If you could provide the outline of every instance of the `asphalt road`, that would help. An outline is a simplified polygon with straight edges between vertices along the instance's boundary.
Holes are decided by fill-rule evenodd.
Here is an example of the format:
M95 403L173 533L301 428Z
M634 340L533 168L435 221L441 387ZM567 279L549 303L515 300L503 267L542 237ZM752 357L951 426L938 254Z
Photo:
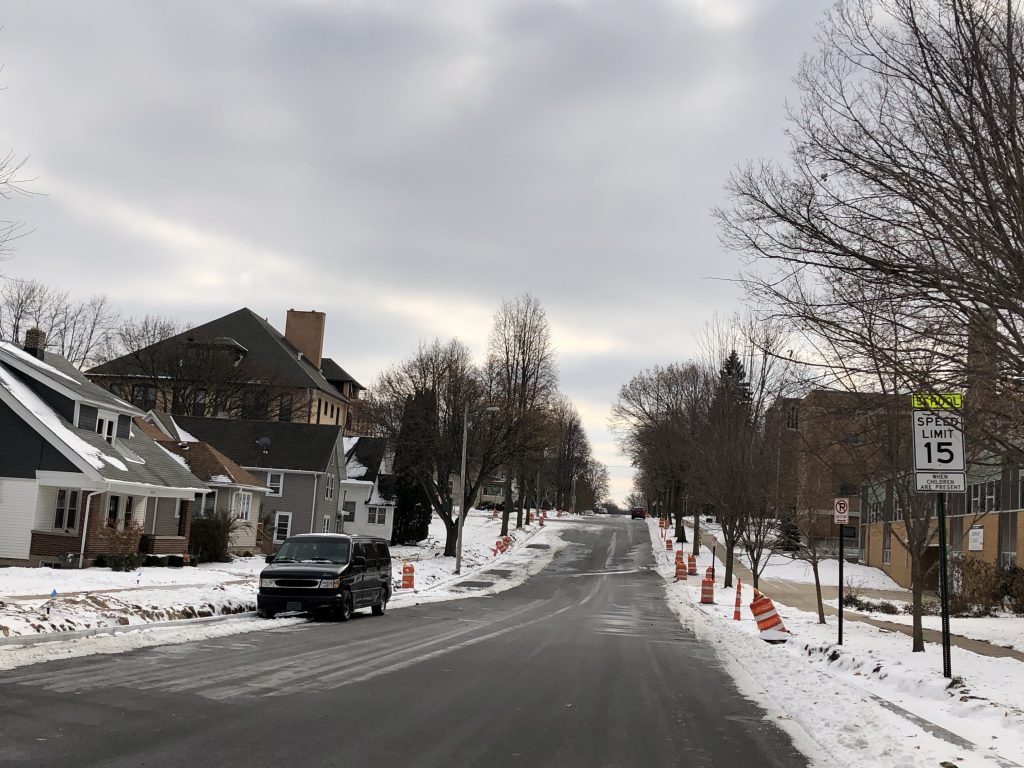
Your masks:
M568 546L538 577L499 595L403 608L380 618L359 614L350 623L310 623L207 641L49 663L0 674L0 766L230 767L335 766L578 768L653 766L790 768L808 763L756 706L739 695L711 651L681 627L665 604L645 524L618 519L601 519L562 526Z

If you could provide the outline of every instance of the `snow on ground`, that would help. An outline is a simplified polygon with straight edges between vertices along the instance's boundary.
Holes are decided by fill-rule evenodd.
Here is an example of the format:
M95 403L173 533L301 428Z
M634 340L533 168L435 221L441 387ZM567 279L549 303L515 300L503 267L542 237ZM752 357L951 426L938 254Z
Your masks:
M73 570L37 568L0 568L0 669L70 655L115 652L137 647L178 642L262 629L277 622L248 618L226 619L231 631L212 629L212 625L183 622L180 628L156 627L123 635L69 639L36 647L4 644L4 639L33 638L56 633L133 626L201 617L228 615L255 610L258 575L264 566L263 558L250 557L186 568L149 567L126 573L96 568ZM506 554L491 553L500 525L487 513L473 512L466 520L462 575L454 576L454 558L443 558L443 524L438 520L430 527L430 536L419 546L392 548L395 589L389 608L396 608L428 602L493 594L517 586L545 567L564 544L552 530L535 525L512 533L514 542ZM415 590L400 590L403 557L413 561L417 571ZM492 582L490 587L459 588L461 581ZM513 572L509 577L485 573L492 567ZM526 547L527 542L547 547Z
M817 765L874 768L936 766L946 760L960 767L1009 765L1024 753L1024 665L1014 659L984 657L955 647L953 657L954 687L942 677L941 648L929 643L925 653L912 654L908 636L849 620L844 626L844 646L836 646L835 619L824 625L816 624L816 615L775 604L792 636L780 646L761 642L749 606L753 592L747 584L741 588L741 622L732 621L736 589L716 590L716 605L700 605L700 582L692 577L686 582L670 583L665 587L669 604L685 626L714 647L744 694L761 704L770 718L792 735L795 742ZM658 544L659 570L669 579L674 573L671 554L666 552L655 519L649 522L652 540ZM960 747L923 729L914 716L971 741ZM698 560L701 575L712 562L711 552L704 546Z
M800 560L796 560L782 553L775 553L770 556L760 577L766 580L780 580L804 583L814 583L814 577L810 564ZM861 589L869 589L908 592L879 569L856 563L845 562L844 567L844 581ZM838 581L838 559L827 559L819 562L819 577L823 585L836 585ZM713 535L719 542L723 540L720 526L716 523L709 523L701 521L702 533ZM735 557L749 569L751 563L746 553L737 549ZM687 524L688 536L692 536L692 528Z
M1024 617L1005 613L997 616L985 617L958 617L954 616L950 618L950 632L955 635L991 643L991 644L1024 652ZM879 612L855 610L846 607L847 614L854 613L864 615L882 621L909 626L913 623L912 616L906 613L891 614ZM941 631L941 617L937 615L927 615L922 617L922 627L929 630ZM903 603L892 601L901 611L909 607L910 603ZM838 600L829 600L824 603L838 608Z

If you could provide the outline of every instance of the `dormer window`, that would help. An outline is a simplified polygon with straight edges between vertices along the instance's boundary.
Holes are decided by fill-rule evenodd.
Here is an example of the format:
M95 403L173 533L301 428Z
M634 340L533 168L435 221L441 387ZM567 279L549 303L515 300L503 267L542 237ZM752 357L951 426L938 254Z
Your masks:
M109 414L102 414L97 419L96 432L102 436L107 442L112 444L116 430L117 419Z

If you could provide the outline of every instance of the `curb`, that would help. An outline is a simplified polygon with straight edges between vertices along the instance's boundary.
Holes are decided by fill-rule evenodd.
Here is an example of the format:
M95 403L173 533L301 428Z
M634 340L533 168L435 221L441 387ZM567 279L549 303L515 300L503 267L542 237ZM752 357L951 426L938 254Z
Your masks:
M190 626L234 619L252 619L256 617L256 611L247 611L239 613L190 619L181 619L157 622L92 628L83 630L61 631L35 635L23 635L0 639L0 647L17 647L32 646L48 643L87 638L102 635L113 636L146 629Z

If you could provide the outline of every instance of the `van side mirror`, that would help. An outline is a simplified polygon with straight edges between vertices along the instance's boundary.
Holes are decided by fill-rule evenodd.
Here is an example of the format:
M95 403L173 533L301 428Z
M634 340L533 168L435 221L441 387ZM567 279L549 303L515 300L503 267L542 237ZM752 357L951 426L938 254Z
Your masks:
M354 556L351 562L353 566L361 567L365 567L366 563L366 558L362 556Z
M264 561L268 564L272 563L274 561L275 557L274 555L267 555Z

